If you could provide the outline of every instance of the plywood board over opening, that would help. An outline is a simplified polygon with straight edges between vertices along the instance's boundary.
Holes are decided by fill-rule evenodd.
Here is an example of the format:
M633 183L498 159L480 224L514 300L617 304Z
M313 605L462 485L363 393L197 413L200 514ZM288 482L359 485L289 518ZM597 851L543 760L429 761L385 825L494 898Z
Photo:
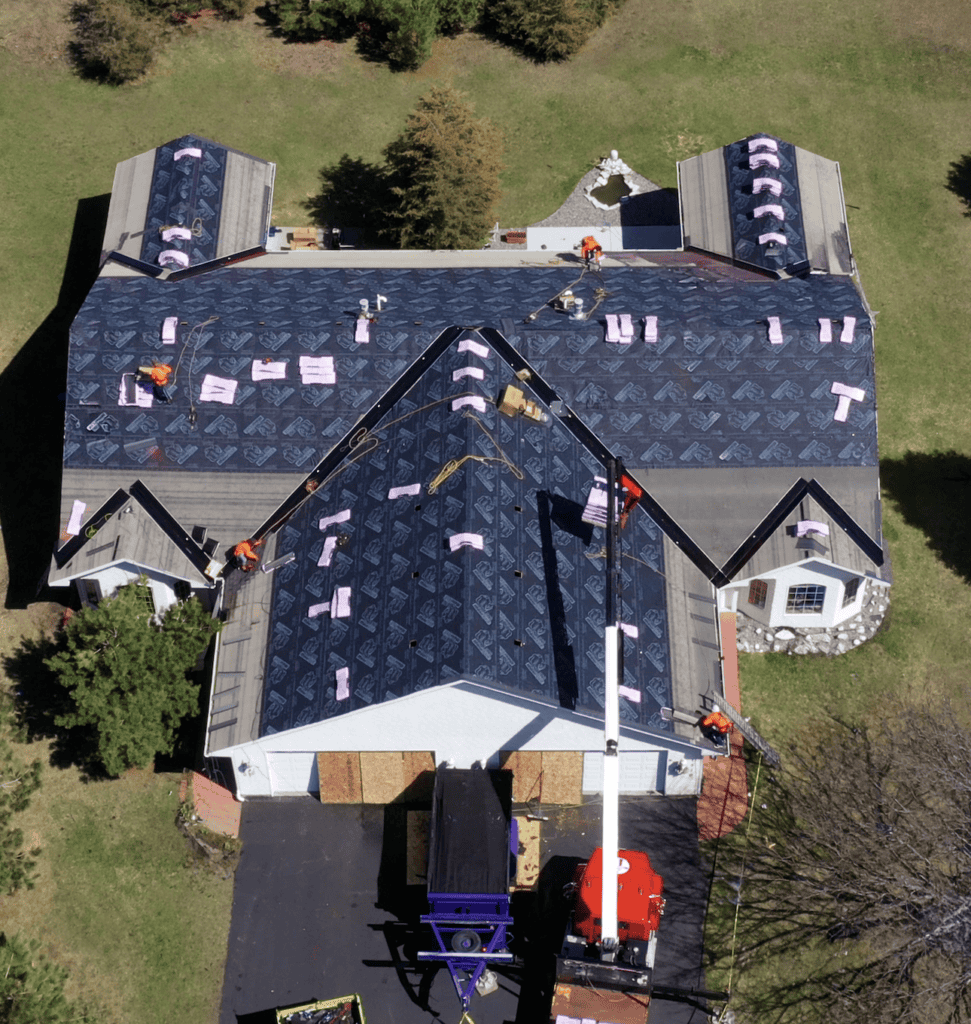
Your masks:
M542 757L541 751L500 751L500 767L513 772L513 787L512 798L514 802L521 804L530 801L540 802L541 794Z
M352 752L318 752L317 759L321 802L331 804L350 804L363 802L360 755L357 751Z
M403 751L390 752L361 751L360 756L362 791L362 801L367 804L389 804L406 795L408 799L418 801L431 798L431 787L427 780L432 780L435 766L433 755L429 752ZM422 778L425 772L430 774Z
M583 753L579 751L542 751L542 764L541 799L544 804L577 805L582 803L582 781Z

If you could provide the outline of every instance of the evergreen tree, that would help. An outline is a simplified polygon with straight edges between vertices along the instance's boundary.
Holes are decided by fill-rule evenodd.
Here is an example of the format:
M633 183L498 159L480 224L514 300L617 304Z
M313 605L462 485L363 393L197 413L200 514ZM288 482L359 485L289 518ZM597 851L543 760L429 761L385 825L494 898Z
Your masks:
M503 143L501 132L487 120L474 118L472 108L450 87L436 87L418 103L401 136L387 147L385 154L396 203L387 213L397 232L397 240L402 248L460 249L481 247L493 222L495 205L500 197L499 179Z
M321 38L344 39L353 34L357 26L357 20L364 12L366 0L276 0L275 9L281 31L291 39L308 41Z
M493 31L519 49L541 61L563 61L578 52L594 30L603 23L612 11L620 5L620 0L492 0L487 7L487 20Z
M431 45L437 34L440 16L440 0L372 0L373 17L380 22L380 31L385 34L384 50L391 67L401 70L413 70L421 66L431 55Z
M23 851L23 832L12 825L13 816L28 807L31 795L40 787L41 763L35 760L31 765L22 765L14 758L10 745L5 741L0 739L0 894L9 894L23 886L32 888L33 865L39 850Z
M69 693L75 708L55 719L58 727L89 727L96 733L98 757L109 775L117 776L130 766L147 766L159 752L172 752L176 731L183 717L198 714L199 685L187 677L221 624L213 620L195 598L171 606L158 622L150 607L150 589L144 580L122 588L115 597L103 601L98 609L84 609L66 626L63 649L45 662Z
M60 1024L77 1019L76 1011L63 995L66 972L39 953L40 942L36 940L28 942L16 936L9 937L0 932L0 1024Z

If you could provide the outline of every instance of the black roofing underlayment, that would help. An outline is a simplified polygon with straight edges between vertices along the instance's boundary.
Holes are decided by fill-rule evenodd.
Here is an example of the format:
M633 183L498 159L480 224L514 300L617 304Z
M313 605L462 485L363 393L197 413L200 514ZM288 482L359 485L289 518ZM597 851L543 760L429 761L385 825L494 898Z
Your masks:
M164 250L173 249L185 252L192 264L207 262L216 256L223 187L227 158L227 149L206 139L190 134L159 147L156 151L141 257L144 263L157 266L158 255ZM161 228L181 225L194 231L190 240L162 241ZM174 153L188 147L202 148L202 159L186 156L175 162Z
M282 270L222 269L185 281L102 277L96 282L71 330L64 454L65 467L129 468L149 485L155 472L224 470L308 473L446 327L473 324L502 328L502 333L606 447L632 467L877 465L877 453L872 336L868 316L850 279L818 276L762 283L708 278L688 268L607 268L601 277L590 273L575 290L591 308L600 283L609 293L589 321L576 322L546 306L532 324L522 319L576 279L576 268L368 270ZM172 400L147 409L117 405L121 377L154 358L178 366ZM360 299L379 294L389 297L367 345L354 343L354 316ZM301 384L299 355L333 355L336 385ZM631 313L637 330L632 345L606 344L604 313ZM198 401L205 374L239 381L233 405ZM852 403L846 423L835 421L834 381L866 390L865 401ZM253 382L252 362L266 358L287 362L286 380ZM176 346L161 345L160 326L167 315L180 317ZM658 344L645 344L639 317L658 315ZM858 320L853 344L840 344L840 319L849 314ZM769 345L766 317L780 316L784 344ZM833 317L833 343L818 342L818 317Z
M727 173L729 206L732 224L734 257L739 261L773 271L779 271L804 263L808 257L802 220L795 146L773 136L759 135L750 138L770 138L778 144L779 169L764 166L752 169L749 161L758 154L749 152L747 138L723 147ZM760 177L774 178L782 183L782 195L777 197L767 190L753 195L753 181ZM756 219L753 215L754 209L764 204L780 205L785 213L784 222L770 216ZM768 232L784 233L788 241L785 246L759 245L759 236Z
M413 386L401 395L279 532L277 553L295 552L296 560L274 572L272 619L261 733L265 735L328 718L457 679L478 681L558 706L602 715L604 678L604 589L606 582L603 531L580 521L594 477L606 474L604 464L565 427L526 382L518 386L544 410L548 423L501 415L490 398L516 377L497 348L484 358L459 348L464 340L484 344L482 334L467 331L452 339L434 361L422 365ZM623 621L635 627L638 635L625 637L624 683L638 699L621 698L622 722L665 729L659 709L671 700L670 656L664 594L663 536L646 512L636 508L622 534ZM350 616L333 618L328 608L337 588L350 588ZM475 533L483 545L450 551L449 538L456 533ZM337 700L337 671L349 669L349 697ZM337 539L330 566L317 565L328 536ZM482 408L451 408L455 398L482 396ZM389 499L389 490L418 483L420 494ZM346 512L350 517L320 530L319 520ZM482 380L455 374L468 366L483 370ZM449 469L434 494L431 482Z

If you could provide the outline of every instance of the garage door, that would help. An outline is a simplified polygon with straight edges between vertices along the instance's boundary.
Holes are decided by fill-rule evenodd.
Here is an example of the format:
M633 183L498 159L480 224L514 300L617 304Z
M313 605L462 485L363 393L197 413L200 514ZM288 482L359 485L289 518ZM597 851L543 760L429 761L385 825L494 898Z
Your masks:
M663 793L665 754L659 751L628 751L620 753L619 775L620 779L620 793L625 794L640 794ZM585 794L601 793L603 788L603 752L585 752L584 759L582 789Z
M315 752L267 752L267 761L272 795L298 794L319 791Z

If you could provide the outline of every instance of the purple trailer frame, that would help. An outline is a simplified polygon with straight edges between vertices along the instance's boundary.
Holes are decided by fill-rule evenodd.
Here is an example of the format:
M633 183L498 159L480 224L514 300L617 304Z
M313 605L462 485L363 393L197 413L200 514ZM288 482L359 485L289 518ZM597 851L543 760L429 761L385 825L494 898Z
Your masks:
M418 952L419 961L444 961L449 970L455 989L466 1013L469 1009L475 987L490 962L511 962L514 956L508 949L508 930L512 923L508 895L449 893L429 893L428 897L431 913L421 916L421 923L431 925L439 950ZM471 934L477 935L477 941L472 941ZM468 942L462 942L468 932Z

